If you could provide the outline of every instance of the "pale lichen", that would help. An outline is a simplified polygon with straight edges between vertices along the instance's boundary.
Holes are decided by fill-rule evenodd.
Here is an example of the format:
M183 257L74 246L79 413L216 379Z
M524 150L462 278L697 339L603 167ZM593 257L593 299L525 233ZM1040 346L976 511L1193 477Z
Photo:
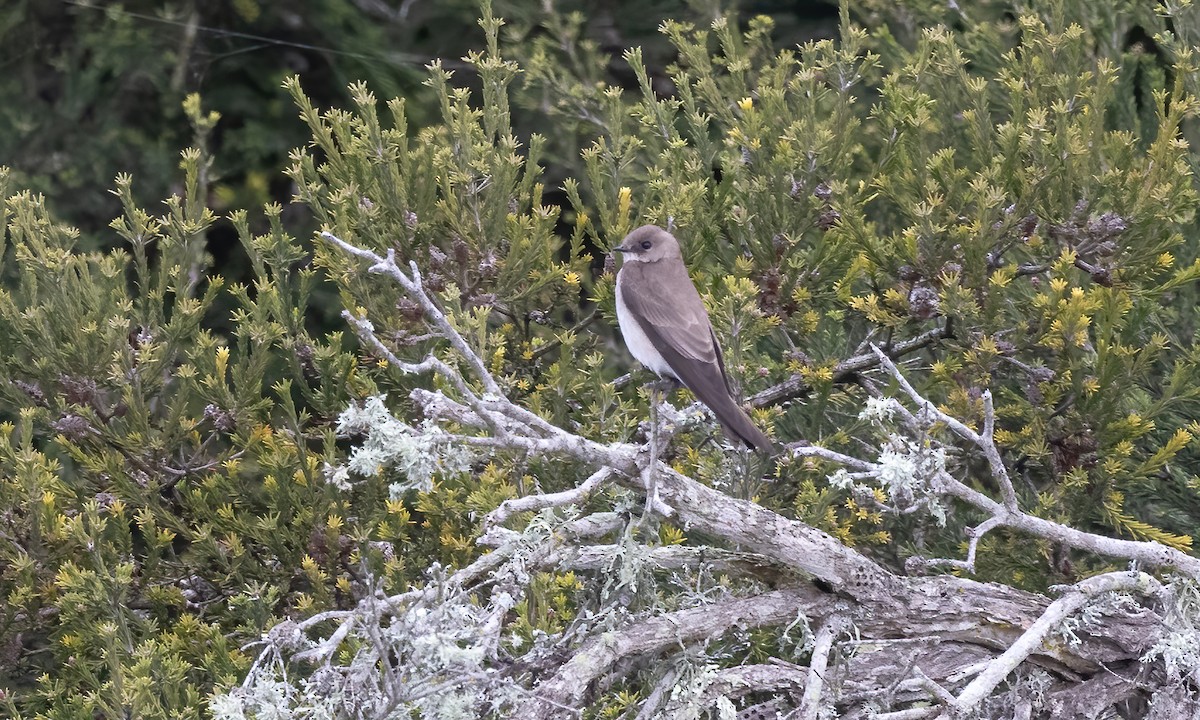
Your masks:
M859 418L881 428L889 424L900 407L899 401L889 397L881 398L872 397L867 399L866 403L859 414Z
M1194 580L1178 578L1168 586L1168 601L1164 621L1165 629L1159 639L1141 658L1144 663L1161 660L1169 678L1178 682L1200 675L1200 585Z
M364 435L362 442L351 451L344 473L337 469L326 475L333 484L347 483L349 472L364 478L386 471L398 472L404 479L391 484L389 488L393 498L411 489L426 491L432 489L433 477L438 474L452 475L467 471L476 456L469 449L457 443L441 428L429 421L415 427L396 418L387 408L384 396L370 396L361 404L353 403L338 418L337 431L339 436Z

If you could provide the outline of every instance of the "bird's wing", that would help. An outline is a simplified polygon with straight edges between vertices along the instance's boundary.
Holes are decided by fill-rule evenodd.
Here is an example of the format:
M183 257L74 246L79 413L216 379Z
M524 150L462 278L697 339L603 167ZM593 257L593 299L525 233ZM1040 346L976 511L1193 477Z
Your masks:
M772 442L752 422L734 400L728 382L721 351L702 301L681 264L676 270L665 268L643 269L643 263L630 263L622 268L622 298L626 308L677 377L702 402L708 406L730 435L752 447L771 452Z
M648 268L646 263L628 263L622 268L623 300L632 317L636 320L673 369L679 364L674 358L707 364L721 363L720 355L703 302L682 265Z

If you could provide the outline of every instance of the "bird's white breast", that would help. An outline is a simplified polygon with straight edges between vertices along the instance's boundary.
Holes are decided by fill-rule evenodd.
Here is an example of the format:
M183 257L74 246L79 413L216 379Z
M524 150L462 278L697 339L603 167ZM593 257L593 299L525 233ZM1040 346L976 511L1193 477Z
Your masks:
M619 275L616 285L616 308L619 326L625 343L632 354L638 361L661 377L677 377L661 354L655 347L627 307L623 299L621 279Z

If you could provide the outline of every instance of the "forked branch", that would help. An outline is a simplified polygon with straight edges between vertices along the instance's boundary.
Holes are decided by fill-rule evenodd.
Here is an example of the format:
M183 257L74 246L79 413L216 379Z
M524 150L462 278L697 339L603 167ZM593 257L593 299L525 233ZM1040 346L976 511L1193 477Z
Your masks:
M853 716L877 711L890 718L952 715L977 708L1024 662L1079 679L1133 669L1156 638L1163 621L1150 603L1136 612L1084 627L1072 643L1049 643L1046 639L1089 604L1126 592L1156 599L1158 583L1142 573L1111 573L1070 586L1054 603L1034 593L953 576L904 577L816 529L750 501L730 497L661 462L651 448L622 443L598 443L549 422L508 399L483 362L424 290L415 265L405 273L390 254L384 257L323 233L322 238L394 280L420 305L431 328L445 338L462 363L446 362L434 356L410 364L389 351L365 320L347 317L365 343L404 372L435 372L447 380L447 393L417 389L410 395L427 420L456 428L449 441L481 452L570 459L585 479L570 488L507 500L486 517L481 544L493 549L466 567L394 596L373 598L359 610L328 612L295 624L278 644L271 639L247 683L270 679L266 659L285 656L329 669L351 642L381 645L368 660L381 660L389 640L361 623L390 623L450 604L477 628L475 666L431 675L417 688L403 680L421 661L410 642L379 686L389 708L410 701L420 713L433 692L471 688L474 696L526 719L577 716L600 684L611 684L654 662L688 663L689 653L750 629L805 624L817 628L807 668L779 658L762 664L713 669L711 684L696 691L706 704L759 691L788 693L784 709L811 718L830 705ZM1200 561L1157 544L1118 540L1083 532L1023 512L993 436L995 420L989 394L984 396L984 422L980 432L944 413L917 392L885 353L873 349L863 367L880 366L893 376L915 410L902 409L902 417L919 431L942 426L962 445L986 458L1000 497L979 492L941 468L927 484L938 495L956 498L984 511L989 517L969 532L967 559L924 561L973 572L980 537L1000 526L1110 557L1137 560L1144 567L1175 568L1200 579ZM589 574L598 586L631 554L659 576L704 569L737 577L741 595L723 583L716 594L674 598L675 607L627 611L611 605L589 609L560 631L522 648L506 639L514 608L533 582L534 570L547 569ZM578 514L607 496L597 491L612 484L637 493L649 493L648 475L677 526L688 529L688 545L647 547L634 544L627 510ZM687 712L676 672L654 673L655 684L640 712ZM880 476L880 462L801 445L791 452L832 462L853 472L856 480ZM829 659L845 641L862 648L914 648L905 664L864 649ZM506 527L529 513L533 518L522 530ZM1064 679L1052 691L1065 692L1080 683ZM1123 685L1108 683L1105 698L1116 697ZM829 593L809 581L816 577L833 588ZM840 640L851 627L856 640Z

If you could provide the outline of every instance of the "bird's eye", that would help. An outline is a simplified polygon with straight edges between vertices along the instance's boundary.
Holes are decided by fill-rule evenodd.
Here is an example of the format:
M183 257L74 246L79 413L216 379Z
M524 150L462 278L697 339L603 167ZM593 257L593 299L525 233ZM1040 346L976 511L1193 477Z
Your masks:
M641 244L642 249L647 250L648 250L652 247L652 243L651 242L647 240L648 241L643 241Z

